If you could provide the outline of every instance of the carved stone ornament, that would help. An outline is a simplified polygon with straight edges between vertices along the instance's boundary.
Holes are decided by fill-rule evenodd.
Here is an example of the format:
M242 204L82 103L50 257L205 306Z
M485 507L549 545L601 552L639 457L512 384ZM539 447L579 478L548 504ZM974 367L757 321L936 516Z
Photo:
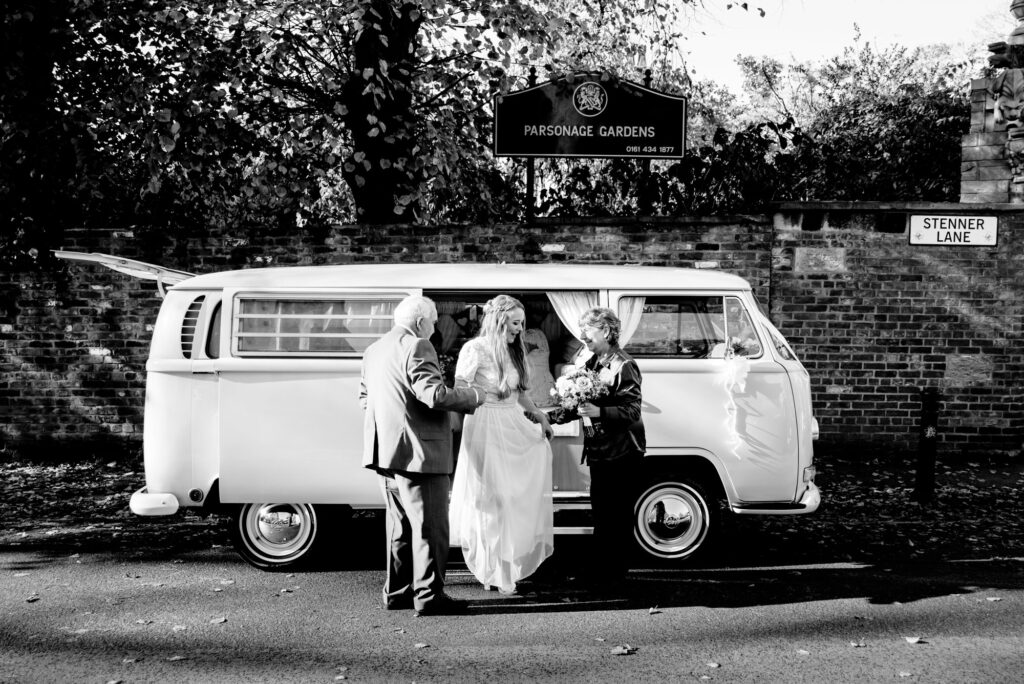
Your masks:
M1005 70L994 79L989 88L989 93L995 101L994 119L997 124L1005 124L1010 137L1024 137L1024 123L1021 119L1021 115L1024 110L1024 69L1018 68Z

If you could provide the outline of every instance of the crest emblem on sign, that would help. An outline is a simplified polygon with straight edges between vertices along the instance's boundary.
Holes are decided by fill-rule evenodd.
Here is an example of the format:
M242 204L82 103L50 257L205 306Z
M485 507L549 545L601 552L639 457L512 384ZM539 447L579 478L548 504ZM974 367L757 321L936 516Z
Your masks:
M589 117L595 116L601 114L607 106L608 100L608 96L605 90L600 84L593 82L586 82L576 88L573 95L573 103L575 108L581 115Z

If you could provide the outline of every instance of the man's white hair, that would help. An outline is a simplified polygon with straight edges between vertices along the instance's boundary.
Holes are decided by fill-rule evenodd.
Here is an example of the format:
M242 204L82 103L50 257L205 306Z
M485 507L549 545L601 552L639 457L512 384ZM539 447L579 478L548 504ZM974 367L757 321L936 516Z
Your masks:
M433 301L427 297L419 296L409 296L402 300L396 307L393 314L394 320L396 324L403 325L407 327L414 328L418 319L423 318L437 319L436 307Z

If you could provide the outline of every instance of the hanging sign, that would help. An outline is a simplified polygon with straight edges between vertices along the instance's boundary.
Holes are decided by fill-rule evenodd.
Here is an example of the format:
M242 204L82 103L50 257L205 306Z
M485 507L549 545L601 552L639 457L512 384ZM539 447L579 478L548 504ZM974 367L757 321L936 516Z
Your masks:
M910 215L910 245L984 246L991 247L997 245L997 216L936 215Z
M495 118L494 149L495 156L539 157L652 158L683 158L686 135L687 100L683 97L665 94L626 80L602 79L601 74L586 73L561 78L527 89L497 96L494 105Z

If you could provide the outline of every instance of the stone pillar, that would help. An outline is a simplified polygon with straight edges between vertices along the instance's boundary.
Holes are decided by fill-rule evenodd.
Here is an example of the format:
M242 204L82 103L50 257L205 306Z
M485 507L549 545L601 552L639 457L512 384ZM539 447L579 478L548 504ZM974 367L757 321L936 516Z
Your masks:
M990 93L991 79L974 79L971 85L971 125L968 134L962 137L960 203L1004 203L1009 201L1008 197L1011 174L1008 160L1004 157L1004 150L1007 140L1006 126L995 122L995 100Z
M961 203L1024 203L1024 95L1024 0L1012 0L1010 10L1019 23L1007 40L990 44L990 65L1004 70L992 79L975 79L971 85L971 131L962 138Z

